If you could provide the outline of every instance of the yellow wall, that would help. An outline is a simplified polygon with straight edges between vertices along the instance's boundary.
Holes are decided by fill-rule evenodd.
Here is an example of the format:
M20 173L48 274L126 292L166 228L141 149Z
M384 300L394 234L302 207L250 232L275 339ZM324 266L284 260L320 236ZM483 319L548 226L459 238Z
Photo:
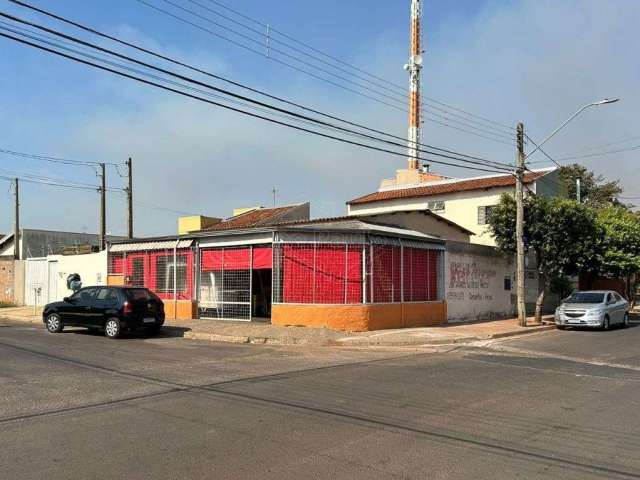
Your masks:
M273 304L272 309L272 324L283 326L325 327L334 330L355 332L397 328L430 326L447 323L447 311L445 302L423 302L425 303L349 305L283 304Z
M451 221L475 233L476 234L470 237L470 242L492 246L495 246L495 242L488 232L487 227L478 224L478 207L496 205L499 201L501 195L506 192L513 192L513 188L494 188L484 191L473 191L431 196L427 198L417 198L397 199L367 204L357 204L349 206L349 215L361 215L367 213L380 213L396 211L417 210L427 209L427 202L445 201L445 211L433 211L438 215Z
M197 318L198 314L198 309L197 302L188 300L179 300L175 302L172 300L164 300L165 318L169 319L188 320Z
M199 215L195 215L193 216L189 216L179 217L178 222L178 231L179 235L184 235L190 232L196 232L216 224L222 220L220 218L216 218Z

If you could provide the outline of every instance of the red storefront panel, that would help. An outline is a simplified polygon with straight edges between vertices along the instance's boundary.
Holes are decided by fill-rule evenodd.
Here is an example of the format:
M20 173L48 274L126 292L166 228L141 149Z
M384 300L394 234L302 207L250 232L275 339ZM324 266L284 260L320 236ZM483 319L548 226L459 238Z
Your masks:
M362 288L363 284L362 279L362 245L349 245L347 249L347 267L346 274L347 304L353 304L362 303Z
M271 269L273 264L272 253L272 247L253 247L253 269Z
M286 303L313 303L314 283L314 247L303 245L283 245L283 301Z
M362 303L362 247L356 245L332 244L319 244L315 245L284 245L282 265L283 275L283 302L288 303L305 303L328 304Z
M174 285L177 286L176 299L181 300L191 300L193 296L193 253L189 250L178 250L175 260L177 265L174 269L174 253L168 250L159 252L140 252L127 254L125 264L126 268L125 275L127 285L148 288L163 299L174 299ZM174 275L177 270L177 279L174 280Z
M232 270L247 270L251 268L251 250L248 246L241 248L233 248L203 249L201 252L201 271L207 271ZM263 259L265 252L261 254L260 260L265 263ZM263 266L258 268L268 268ZM268 248L270 253L271 248Z

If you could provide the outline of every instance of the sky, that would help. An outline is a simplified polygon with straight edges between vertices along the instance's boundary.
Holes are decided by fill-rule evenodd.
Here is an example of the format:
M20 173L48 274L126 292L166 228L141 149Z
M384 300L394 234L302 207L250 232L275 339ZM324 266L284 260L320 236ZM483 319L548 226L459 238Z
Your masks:
M313 217L345 214L345 201L376 190L380 182L405 166L407 159L322 139L113 76L0 38L0 149L81 160L121 164L130 156L134 163L135 234L140 236L176 233L178 211L227 218L235 207L272 206L274 186L278 205L311 201ZM539 142L584 104L606 97L621 97L620 103L588 109L545 145L550 156L563 159L574 152L593 153L592 147L640 136L635 114L640 104L637 26L640 22L640 3L636 0L423 0L423 95L442 103L430 103L431 117L423 123L422 139L424 143L506 163L514 162L515 148L505 134L521 120L532 139ZM404 137L406 133L406 113L283 66L272 58L244 50L218 37L161 14L138 0L29 0L37 6L239 82L349 120ZM403 87L409 81L402 67L408 58L409 0L325 0L316 3L287 0L219 0L239 11L341 60ZM24 183L21 187L21 223L26 228L97 232L99 197L95 192ZM0 154L0 175L22 172L97 185L96 173L91 167L54 164ZM611 180L620 179L627 196L640 196L635 151L580 159L584 165ZM108 192L107 231L115 235L125 233L126 214L123 194ZM4 0L0 0L0 10L106 45L107 44ZM479 124L449 105L505 125L485 124L492 140L455 129L450 121L466 117L472 127ZM7 181L0 180L0 234L11 230L13 223L13 198ZM220 10L211 0L144 0L151 4L183 14L169 3L196 10L196 3ZM431 163L431 171L455 177L483 175L479 172ZM109 188L123 188L126 180L111 166L107 178ZM531 156L532 167L552 166L543 155ZM200 21L212 31L228 34L215 26ZM620 147L640 144L637 138ZM267 45L252 44L261 53Z

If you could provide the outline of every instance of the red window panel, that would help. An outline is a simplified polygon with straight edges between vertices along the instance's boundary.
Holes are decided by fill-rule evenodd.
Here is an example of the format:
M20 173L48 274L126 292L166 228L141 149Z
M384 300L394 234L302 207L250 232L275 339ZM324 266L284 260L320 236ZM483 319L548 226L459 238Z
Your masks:
M438 300L438 263L440 252L431 249L428 253L428 263L429 267L428 272L428 293L427 300L432 301Z
M358 245L348 245L347 250L346 291L346 303L353 304L362 303L362 288L363 284L362 279L362 246Z
M124 259L122 254L109 254L108 271L109 274L113 274L115 275L120 274L124 274Z
M373 303L391 303L400 301L401 283L401 274L400 247L383 245L377 245L373 247Z
M404 251L404 301L415 302L426 301L428 297L428 285L429 257L428 250L406 247Z
M272 260L272 247L253 247L253 269L271 269L273 264Z
M251 263L250 248L244 247L246 248L226 248L223 250L224 270L245 270L250 269Z
M251 266L250 248L246 247L242 248L229 248L207 249L201 251L201 271L207 271L232 270L248 270Z
M223 262L223 249L211 249L207 250L201 250L201 271L213 271L222 270Z
M169 250L132 253L126 256L125 269L126 282L128 286L144 287L149 289L165 300L174 298L174 285L177 286L175 298L179 300L193 300L193 251L188 250L178 250L176 254L176 263L174 267L174 252ZM177 278L173 278L177 273Z
M305 245L284 245L282 251L283 258L282 262L283 276L283 299L284 303L313 303L314 277L314 247Z
M314 303L325 304L341 304L345 303L346 286L346 247L343 245L317 245L315 255L315 288Z

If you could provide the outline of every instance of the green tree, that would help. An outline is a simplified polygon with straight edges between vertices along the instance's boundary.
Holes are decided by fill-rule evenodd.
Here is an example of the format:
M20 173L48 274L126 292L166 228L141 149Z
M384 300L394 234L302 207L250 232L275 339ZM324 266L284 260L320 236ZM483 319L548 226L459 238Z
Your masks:
M539 197L531 195L524 201L525 223L524 235L525 249L534 251L539 278L539 282L535 313L536 320L541 321L542 309L548 284L553 279L582 272L597 270L601 266L602 230L596 220L595 212L586 206L568 199ZM515 221L516 217L516 204L512 195L505 194L494 208L489 219L489 227L498 247L504 252L515 253L516 249Z
M634 299L633 291L636 283L631 281L640 271L640 217L634 213L622 207L616 206L612 206L599 210L597 214L597 221L604 233L604 245L602 263L599 272L626 279L627 298Z
M566 186L568 199L576 199L576 179L580 179L581 189L581 201L586 205L596 208L601 208L610 205L619 205L617 198L623 190L618 181L608 181L601 175L597 175L583 166L578 164L571 164L560 168L559 174L561 182Z

